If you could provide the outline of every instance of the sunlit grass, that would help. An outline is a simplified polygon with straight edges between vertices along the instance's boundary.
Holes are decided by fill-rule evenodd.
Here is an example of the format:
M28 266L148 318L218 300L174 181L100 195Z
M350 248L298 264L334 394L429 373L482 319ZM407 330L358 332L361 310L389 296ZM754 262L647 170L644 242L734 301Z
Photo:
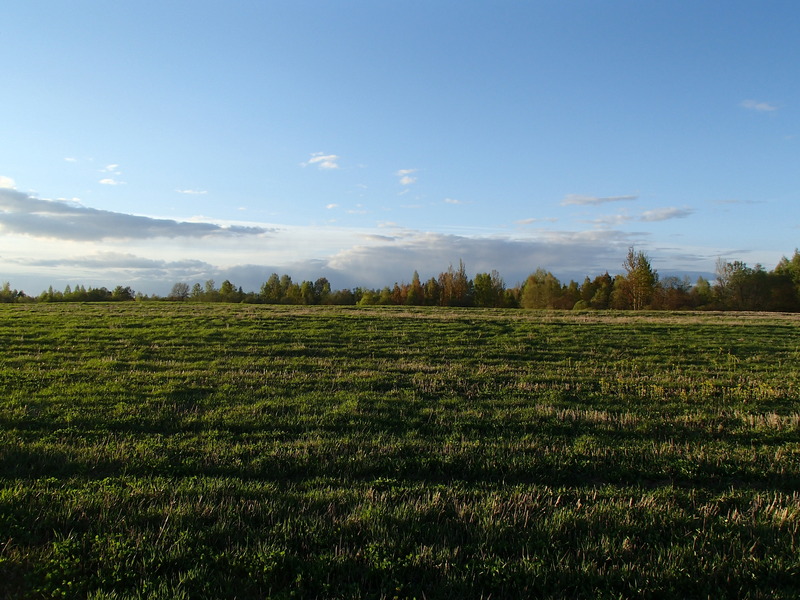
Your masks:
M672 313L558 313L491 310L301 307L131 303L122 305L13 305L0 307L0 587L7 598L496 597L795 597L800 591L800 476L800 319L790 315Z

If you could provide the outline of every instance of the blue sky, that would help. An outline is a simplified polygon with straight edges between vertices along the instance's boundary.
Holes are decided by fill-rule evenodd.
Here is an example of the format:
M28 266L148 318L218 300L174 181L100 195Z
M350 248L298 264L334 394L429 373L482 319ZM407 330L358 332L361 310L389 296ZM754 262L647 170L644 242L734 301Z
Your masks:
M127 285L146 293L166 293L176 281L228 280L254 290L274 271L301 280L325 276L337 287L389 285L410 279L415 269L424 280L463 260L470 274L497 269L512 286L541 266L563 281L619 271L629 245L646 251L661 274L712 275L718 258L772 266L799 245L800 148L799 5L795 2L496 1L265 1L121 2L29 0L0 7L0 60L4 91L0 99L0 279L34 294L51 285Z

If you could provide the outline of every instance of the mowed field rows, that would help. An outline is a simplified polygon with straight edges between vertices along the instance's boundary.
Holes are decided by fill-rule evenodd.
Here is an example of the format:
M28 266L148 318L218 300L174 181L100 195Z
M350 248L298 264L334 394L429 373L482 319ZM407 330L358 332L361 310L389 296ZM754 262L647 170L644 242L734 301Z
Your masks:
M298 307L154 303L2 305L0 320L0 598L593 598L598 597L795 598L800 588L800 316L756 314L537 312L469 309Z

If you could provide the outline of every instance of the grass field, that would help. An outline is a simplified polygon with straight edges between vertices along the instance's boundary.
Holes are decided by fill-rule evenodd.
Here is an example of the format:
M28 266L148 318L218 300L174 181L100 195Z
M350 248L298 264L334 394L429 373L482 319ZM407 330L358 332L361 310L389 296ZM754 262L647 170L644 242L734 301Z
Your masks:
M0 598L618 598L796 598L800 593L800 316L760 314L639 313L560 313L464 309L342 308L203 304L123 303L0 305Z

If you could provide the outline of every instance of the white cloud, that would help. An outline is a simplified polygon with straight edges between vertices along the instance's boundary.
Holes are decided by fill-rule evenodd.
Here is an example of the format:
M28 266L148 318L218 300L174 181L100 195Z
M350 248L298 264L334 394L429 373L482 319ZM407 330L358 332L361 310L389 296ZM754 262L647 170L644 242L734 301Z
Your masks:
M543 222L554 223L559 220L555 218L528 218L516 221L515 220L515 224L520 225L529 225L534 223Z
M748 99L750 100L744 100L741 104L741 106L747 109L752 110L759 112L770 112L778 110L777 106L766 102L762 102L754 100Z
M717 200L712 203L719 205L745 205L762 204L766 202L763 200L751 200L729 199L722 200Z
M587 222L602 226L619 226L625 223L634 221L639 222L656 222L679 218L685 218L693 214L694 210L687 208L667 207L669 208L661 208L645 211L638 216L629 215L626 211L617 214L602 216Z
M16 185L14 180L9 177L0 175L0 189L15 189Z
M412 174L418 171L418 169L400 169L395 174L399 179L399 183L404 186L411 185L417 181L417 177L411 177Z
M338 208L339 205L335 203L331 203L326 205L326 209L330 209L329 210L333 209Z
M119 170L119 164L110 164L98 171L102 173L106 173L111 175L118 176L122 174ZM120 185L124 185L127 183L119 180L112 177L105 177L99 181L100 184L113 186Z
M461 201L456 199L450 198L445 198L443 203L453 204L451 205L456 205L465 204Z
M76 163L77 162L77 158L73 157L66 157L65 156L64 161L72 163Z
M587 196L576 194L567 194L561 202L561 205L597 205L607 203L623 201L632 201L638 199L638 195L629 195L606 197Z
M626 213L620 213L622 214L600 216L587 222L604 227L611 226L619 226L634 219Z
M341 158L339 156L332 154L326 154L319 152L321 153L312 153L311 157L308 161L300 164L304 167L311 165L317 165L319 169L331 170L339 168L338 162Z
M178 193L190 195L204 195L208 193L206 190L183 189L177 189L176 192Z
M691 215L694 211L691 209L685 208L669 207L645 211L638 220L644 222L651 222L662 221L677 218L685 218Z
M362 234L360 237L365 240L379 242L393 242L399 238L392 236L388 236L376 234Z
M110 252L97 252L92 254L48 259L34 259L22 262L29 265L35 266L79 267L84 268L124 268L129 269L162 268L168 266L183 268L189 267L196 268L207 268L211 266L201 261L189 260L175 261L170 264L166 261L141 257L130 253Z

